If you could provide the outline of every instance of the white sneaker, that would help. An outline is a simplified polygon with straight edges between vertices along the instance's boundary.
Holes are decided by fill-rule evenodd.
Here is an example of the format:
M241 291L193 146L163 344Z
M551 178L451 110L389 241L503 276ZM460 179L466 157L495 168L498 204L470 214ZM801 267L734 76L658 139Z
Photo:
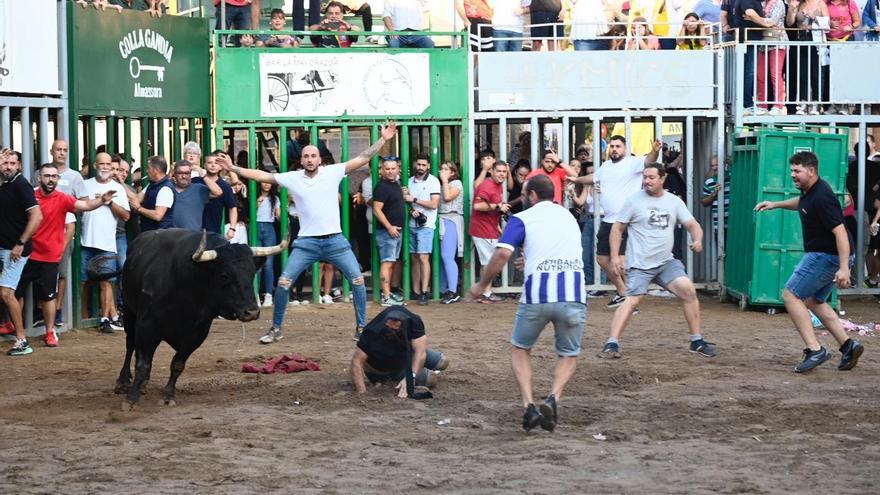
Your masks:
M273 306L273 299L271 294L269 293L265 293L264 295L264 299L262 305L262 307L269 307Z
M299 301L300 306L301 305L308 305L310 304L310 300L306 298L305 298Z
M838 110L838 114L841 115L850 115L850 109L846 106L841 106Z
M796 115L806 115L807 113L807 105L806 105L800 104L802 105L797 105L796 110Z
M754 110L754 115L759 115L757 116L766 115L768 114L768 110L762 107L756 107Z
M768 113L768 115L773 116L783 116L787 115L787 109L783 107L773 107Z
M332 304L334 303L333 299L331 295L328 294L321 297L321 304Z
M260 343L265 344L271 344L283 338L281 334L280 329L270 328L266 333L266 334L259 339Z
M299 300L295 299L294 299L289 302L290 305L297 306L301 304Z
M820 115L821 113L820 109L818 105L811 105L809 108L809 114L812 115Z

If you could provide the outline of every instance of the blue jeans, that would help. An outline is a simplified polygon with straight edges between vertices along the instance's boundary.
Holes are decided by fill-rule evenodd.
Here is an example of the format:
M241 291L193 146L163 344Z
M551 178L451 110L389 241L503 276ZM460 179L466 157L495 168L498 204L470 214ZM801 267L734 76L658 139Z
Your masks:
M119 270L119 274L117 278L118 282L117 307L123 307L122 292L122 272L124 268L124 264L127 258L127 233L117 233L116 237L117 257Z
M784 287L801 300L812 298L821 304L827 301L834 287L834 277L839 267L839 256L835 254L830 254L818 252L807 252L795 268ZM851 267L855 257L850 255L849 264Z
M409 252L415 254L430 254L433 250L433 242L435 229L427 226L417 227L410 227L410 233Z
M348 240L340 233L327 236L309 237L298 237L293 243L293 249L281 276L283 283L279 283L275 291L273 319L274 327L280 329L283 323L285 310L289 300L290 281L294 280L310 266L317 261L330 263L342 271L345 277L351 285L356 315L356 323L358 327L366 326L366 289L363 280L358 284L354 283L354 279L362 279L361 271Z
M399 36L388 36L388 48L433 48L434 44L430 37L423 35L403 35Z
M252 26L251 5L237 6L226 4L225 27L221 28L221 6L217 5L215 9L216 15L216 20L215 29L224 29L250 30ZM234 46L240 46L240 36L236 35L232 37Z
M520 33L512 31L493 29L494 44L496 52L515 52L522 51L523 45L523 33ZM515 40L511 40L507 38L519 38Z
M579 355L587 316L587 306L579 302L554 302L534 304L520 303L517 309L513 332L511 338L511 344L522 349L531 349L548 323L552 322L554 327L556 352L558 356L574 357Z
M573 40L574 49L577 51L598 50L605 50L604 40L594 39L590 40Z
M594 276L595 242L595 231L592 217L588 217L582 224L582 235L581 239L582 247L582 256L584 267L584 280L587 285L593 284Z
M258 222L258 246L275 246L278 242L273 222ZM268 256L265 263L260 270L262 281L263 293L272 293L274 285L274 256Z
M424 367L416 372L415 381L415 385L424 386L427 382L427 378L429 370L435 370L440 364L443 354L438 351L427 349ZM406 369L402 369L393 371L382 372L371 369L365 370L365 375L371 383L389 382L392 383L398 382L404 378L406 373Z
M755 50L755 46L749 45L744 58L744 70L743 75L744 81L743 104L744 108L752 108L754 104L755 67L754 67L756 51Z
M378 227L375 235L375 239L379 256L382 263L389 262L394 262L399 260L402 243L402 233L396 238L391 237L391 236L385 228Z

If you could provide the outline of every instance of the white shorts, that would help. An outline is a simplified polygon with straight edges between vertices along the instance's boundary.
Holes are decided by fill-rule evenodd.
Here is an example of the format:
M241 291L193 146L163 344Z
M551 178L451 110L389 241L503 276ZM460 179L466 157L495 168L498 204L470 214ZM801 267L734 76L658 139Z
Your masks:
M478 255L481 266L487 266L494 252L498 239L491 239L472 237L473 243L476 251Z

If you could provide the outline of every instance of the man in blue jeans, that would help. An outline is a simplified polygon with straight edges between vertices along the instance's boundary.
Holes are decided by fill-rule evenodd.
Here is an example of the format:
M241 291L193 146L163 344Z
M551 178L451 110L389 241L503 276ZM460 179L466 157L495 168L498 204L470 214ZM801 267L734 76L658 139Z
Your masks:
M349 242L342 234L339 209L334 206L328 208L328 198L337 198L340 183L346 175L366 165L385 143L396 135L396 124L392 122L380 129L380 138L367 149L347 162L322 166L320 153L317 147L310 145L303 148L301 158L302 170L274 174L259 170L246 169L235 165L225 156L216 159L225 170L236 173L240 178L280 185L287 188L297 206L300 222L299 235L295 241L287 264L278 281L274 299L273 324L259 342L269 344L282 338L281 331L292 281L297 279L306 268L319 261L333 264L341 270L352 286L356 318L355 338L359 337L366 322L366 292L363 275Z
M422 24L422 13L421 2L417 0L388 0L384 1L383 22L387 31L414 31L413 35L388 35L388 48L434 48L434 43L430 37L415 33L421 30Z
M780 208L798 211L801 219L805 254L787 282L782 295L786 309L806 346L803 352L803 361L794 368L795 373L809 372L831 358L831 353L817 341L808 309L813 312L840 345L841 359L837 369L849 370L855 367L864 349L858 341L847 336L834 309L826 303L835 284L841 289L850 286L850 266L853 260L850 255L853 243L846 230L841 206L829 184L818 176L818 157L811 152L796 152L789 160L791 175L795 187L801 191L801 196L778 202L764 201L755 206L755 210L759 212Z
M566 208L554 203L554 185L547 175L538 175L528 180L523 186L524 210L510 218L488 264L483 269L480 281L471 288L467 298L472 301L482 296L495 277L506 265L511 255L517 247L523 247L525 266L525 282L511 338L513 371L519 386L525 411L522 425L527 432L539 425L547 431L553 431L557 423L557 401L561 398L564 387L574 374L587 316L587 311L579 228L576 221ZM546 325L552 321L554 327L557 358L550 394L538 409L533 400L530 357L531 350Z
M247 30L252 29L252 0L214 0L216 19L215 29L224 29ZM222 26L221 15L221 1L225 2L225 26ZM235 46L240 46L240 35L233 36L233 42Z
M398 397L407 398L406 375L408 362L416 385L431 388L437 383L437 372L448 368L449 360L440 352L428 348L426 330L422 319L416 314L403 307L398 306L385 309L366 326L358 341L351 363L352 381L358 394L366 392L365 376L371 383L397 383Z

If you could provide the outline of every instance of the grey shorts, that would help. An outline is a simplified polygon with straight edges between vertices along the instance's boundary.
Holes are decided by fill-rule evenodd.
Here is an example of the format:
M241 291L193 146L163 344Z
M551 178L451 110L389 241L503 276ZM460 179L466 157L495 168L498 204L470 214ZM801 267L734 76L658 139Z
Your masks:
M627 270L627 285L626 296L638 296L647 294L648 286L653 282L668 290L668 285L676 279L682 277L688 277L685 268L679 260L673 259L657 267L649 269L645 269L631 268Z

